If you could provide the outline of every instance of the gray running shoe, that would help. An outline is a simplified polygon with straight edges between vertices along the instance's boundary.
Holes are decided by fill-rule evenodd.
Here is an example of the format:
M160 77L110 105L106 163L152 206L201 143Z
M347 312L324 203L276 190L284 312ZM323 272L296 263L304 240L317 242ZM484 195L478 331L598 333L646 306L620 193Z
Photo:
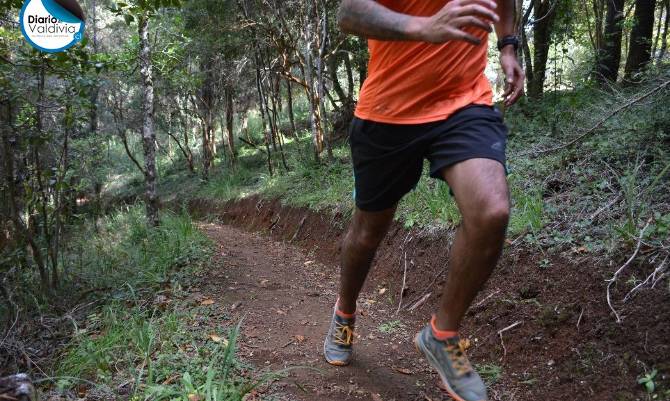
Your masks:
M450 338L445 341L440 341L433 336L431 326L427 325L424 329L417 334L414 341L417 348L426 358L431 366L437 370L446 391L457 401L487 401L486 388L482 380L472 367L465 353L467 346L467 340L461 340L457 337Z
M352 356L353 350L352 346L353 342L353 334L355 323L355 318L348 319L340 316L334 311L330 327L324 342L324 355L327 362L332 365L337 366L345 366L349 364Z

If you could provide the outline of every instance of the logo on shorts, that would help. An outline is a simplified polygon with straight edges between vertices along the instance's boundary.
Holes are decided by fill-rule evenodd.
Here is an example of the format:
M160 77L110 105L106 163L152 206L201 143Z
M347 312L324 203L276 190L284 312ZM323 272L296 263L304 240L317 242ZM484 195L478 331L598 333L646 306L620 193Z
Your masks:
M499 141L491 145L491 149L498 151L503 151L503 146L501 142Z
M35 48L41 51L51 53L64 51L83 39L84 24L84 14L76 0L25 0L19 16L19 21L22 33L27 41Z

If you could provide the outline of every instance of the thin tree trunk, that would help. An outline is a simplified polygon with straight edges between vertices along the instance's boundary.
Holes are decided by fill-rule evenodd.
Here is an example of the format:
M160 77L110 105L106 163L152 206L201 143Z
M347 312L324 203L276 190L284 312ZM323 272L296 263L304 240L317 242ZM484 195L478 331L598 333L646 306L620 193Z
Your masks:
M349 53L345 53L344 58L345 69L347 78L347 99L348 103L353 103L354 95L354 81L353 74L350 57Z
M363 86L365 80L367 76L367 59L361 59L358 63L359 86L359 90L361 90ZM357 41L361 49L367 49L367 40L361 37L357 37Z
M337 53L330 55L328 62L328 70L332 83L332 89L336 92L339 99L340 104L345 104L347 97L339 81L338 76L339 58L337 57Z
M319 114L320 124L321 128L324 132L324 137L327 154L329 160L333 160L332 137L331 139L332 131L333 130L329 129L327 115L325 107L325 96L326 91L324 79L324 60L329 40L328 31L328 23L326 5L322 3L322 15L320 21L322 25L321 32L319 36L320 40L320 45L317 68L318 70L318 75L317 86L318 84ZM318 9L317 9L316 17L317 21L319 20L318 15ZM318 0L314 0L316 1L318 6Z
M48 291L49 287L45 264L41 249L35 241L31 231L22 220L17 202L17 196L14 155L17 142L15 133L13 127L13 110L9 101L5 106L7 111L8 123L6 127L0 127L2 134L4 161L5 184L7 188L7 196L9 203L10 216L16 231L30 248L32 256L39 273L41 285L44 291Z
M290 124L291 126L291 135L296 137L297 133L293 108L293 101L291 84L291 80L286 80L287 92L287 106Z
M314 38L313 31L313 23L312 16L313 4L310 0L308 8L305 35L306 46L304 54L305 64L304 74L307 85L306 90L310 111L310 123L311 127L315 160L320 162L320 154L323 149L323 133L320 128L317 115L319 106L315 105L316 99L314 88L312 56L312 47Z
M266 122L264 94L262 84L260 69L260 58L256 52L255 56L256 66L256 82L257 90L259 97L259 108L261 112L262 128L263 126L264 143L266 150L268 171L271 176L273 175L273 171L271 155L270 144L270 138L268 138L268 128Z
M230 87L226 89L226 119L227 141L228 149L231 156L231 163L234 165L236 162L236 158L237 154L235 148L233 127L234 119L233 89Z
M138 18L138 29L140 50L139 51L139 58L140 72L142 84L142 133L144 157L146 217L149 225L154 227L159 225L159 213L157 189L157 175L155 161L155 144L156 138L154 128L154 96L152 70L151 52L148 28L148 18L145 14Z
M665 10L665 14L664 27L662 36L660 49L657 61L661 61L665 55L667 50L667 46L668 32L670 24L670 0L665 0L664 2Z

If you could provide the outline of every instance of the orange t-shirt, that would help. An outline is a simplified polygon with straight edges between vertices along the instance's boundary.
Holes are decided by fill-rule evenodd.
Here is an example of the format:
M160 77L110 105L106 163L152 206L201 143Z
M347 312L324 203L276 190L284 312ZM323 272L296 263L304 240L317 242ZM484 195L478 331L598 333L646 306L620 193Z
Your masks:
M482 39L482 44L475 46L463 41L450 41L443 44L433 44L421 42L368 40L369 53L368 74L363 86L355 113L358 118L379 122L401 124L418 124L445 119L457 110L470 104L492 105L492 89L484 73L487 61L487 43L488 35L484 30L467 27L466 31ZM418 16L431 16L441 9L448 1L440 0L381 0L378 2L397 12Z

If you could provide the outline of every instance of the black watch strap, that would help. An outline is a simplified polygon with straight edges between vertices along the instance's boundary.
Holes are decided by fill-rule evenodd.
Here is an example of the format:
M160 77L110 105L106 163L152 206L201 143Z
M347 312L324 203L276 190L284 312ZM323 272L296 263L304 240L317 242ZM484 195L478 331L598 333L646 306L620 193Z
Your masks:
M513 45L515 51L518 50L519 46L519 40L517 36L512 35L508 35L499 40L497 43L498 50L501 51L504 47L509 45Z

